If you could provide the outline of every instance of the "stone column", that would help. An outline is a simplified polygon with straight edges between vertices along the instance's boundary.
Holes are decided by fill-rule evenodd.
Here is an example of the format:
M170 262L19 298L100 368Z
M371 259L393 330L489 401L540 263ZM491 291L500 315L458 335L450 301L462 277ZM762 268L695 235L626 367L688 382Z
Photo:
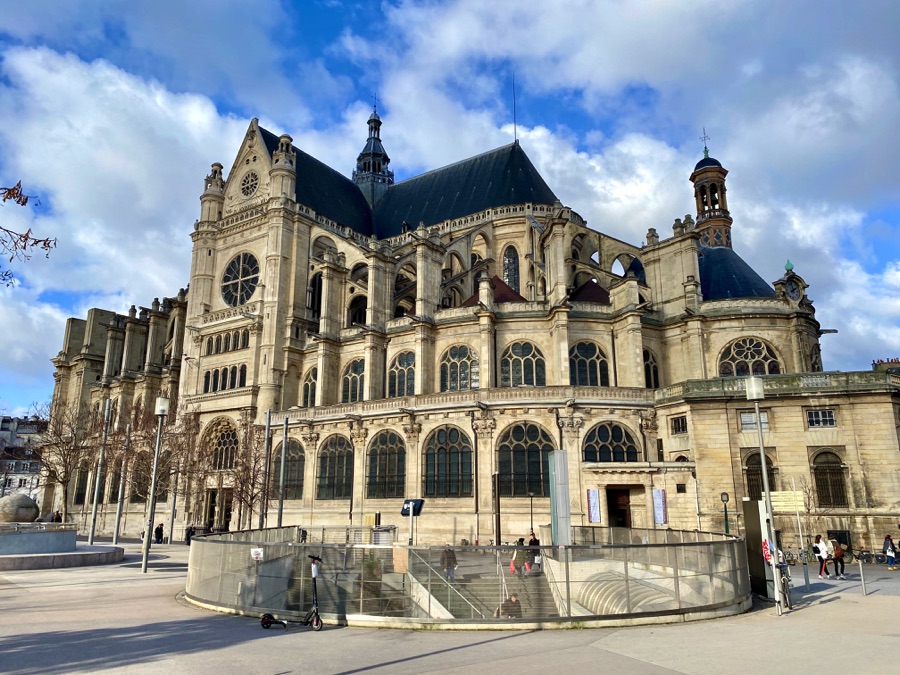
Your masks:
M365 506L366 482L366 441L368 434L368 429L363 425L362 421L357 419L350 422L350 429L349 433L354 449L354 473L353 477L351 519L354 526L362 525Z
M497 424L489 411L480 409L472 414L472 427L475 437L475 456L473 466L475 485L477 492L477 508L476 537L481 544L486 544L489 539L493 539L495 543L499 543L494 526L493 487L492 479L493 473L497 471L497 458L493 443L493 434Z
M304 483L302 503L303 507L310 510L310 518L307 524L311 524L311 517L317 494L317 486L316 481L318 461L317 447L320 435L313 430L313 426L310 422L300 433L300 438L303 444L305 456L304 469Z
M414 413L410 412L402 428L406 445L406 464L405 487L405 496L411 498L422 498L422 484L421 480L422 472L422 454L419 442L422 425L416 421Z
M567 453L567 478L569 489L570 502L569 506L570 522L575 525L581 524L584 520L585 510L586 491L581 470L581 430L584 425L584 415L575 411L574 400L567 402L566 407L558 410L557 424L561 430L563 447L559 448Z

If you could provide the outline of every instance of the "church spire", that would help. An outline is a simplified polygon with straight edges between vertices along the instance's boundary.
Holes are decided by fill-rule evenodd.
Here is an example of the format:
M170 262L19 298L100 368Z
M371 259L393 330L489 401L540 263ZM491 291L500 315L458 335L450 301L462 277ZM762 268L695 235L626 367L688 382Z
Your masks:
M389 168L390 159L381 143L380 132L382 123L377 111L377 103L368 120L368 138L362 152L358 155L356 168L353 173L352 178L362 191L372 208L394 181L394 174Z
M727 204L725 178L728 172L719 161L710 156L707 143L710 139L704 128L701 138L704 144L704 157L696 165L690 179L693 184L697 213L695 230L701 234L701 242L709 246L720 246L731 247L731 231L732 221Z

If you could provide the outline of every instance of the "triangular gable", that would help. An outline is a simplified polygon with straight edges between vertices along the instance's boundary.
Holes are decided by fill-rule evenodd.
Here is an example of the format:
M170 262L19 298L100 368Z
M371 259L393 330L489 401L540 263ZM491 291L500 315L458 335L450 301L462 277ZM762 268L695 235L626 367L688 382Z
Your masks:
M572 302L585 302L609 305L611 304L609 292L593 279L590 279L572 292L568 299Z
M521 302L526 302L528 301L495 275L490 278L491 285L494 291L494 303ZM479 302L478 291L459 306L464 307L469 307L476 306Z

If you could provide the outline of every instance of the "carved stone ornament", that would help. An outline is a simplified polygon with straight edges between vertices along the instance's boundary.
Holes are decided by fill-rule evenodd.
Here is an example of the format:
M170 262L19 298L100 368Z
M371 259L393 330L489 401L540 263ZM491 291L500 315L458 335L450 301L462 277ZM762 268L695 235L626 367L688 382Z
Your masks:
M349 434L355 447L359 447L360 448L364 446L368 433L368 429L361 424L361 422L351 422L351 428Z
M640 412L641 424L642 428L646 431L654 432L658 431L658 422L656 410L651 409L651 410Z
M420 433L421 433L422 425L417 422L411 421L408 423L403 425L402 428L407 441L412 444L416 442Z
M577 436L584 425L584 416L575 412L570 415L559 414L557 420L558 425L565 435L570 436Z
M496 425L495 420L487 416L489 414L480 410L480 416L474 416L472 419L472 427L479 438L490 439L495 429Z

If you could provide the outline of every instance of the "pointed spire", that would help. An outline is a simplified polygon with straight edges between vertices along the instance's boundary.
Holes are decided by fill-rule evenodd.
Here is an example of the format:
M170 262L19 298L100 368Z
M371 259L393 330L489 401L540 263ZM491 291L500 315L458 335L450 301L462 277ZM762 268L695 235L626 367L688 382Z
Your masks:
M394 181L394 173L389 169L390 159L383 146L380 137L381 119L377 112L377 98L368 122L368 138L362 152L358 155L356 168L351 177L363 192L369 204L373 207L387 189Z

